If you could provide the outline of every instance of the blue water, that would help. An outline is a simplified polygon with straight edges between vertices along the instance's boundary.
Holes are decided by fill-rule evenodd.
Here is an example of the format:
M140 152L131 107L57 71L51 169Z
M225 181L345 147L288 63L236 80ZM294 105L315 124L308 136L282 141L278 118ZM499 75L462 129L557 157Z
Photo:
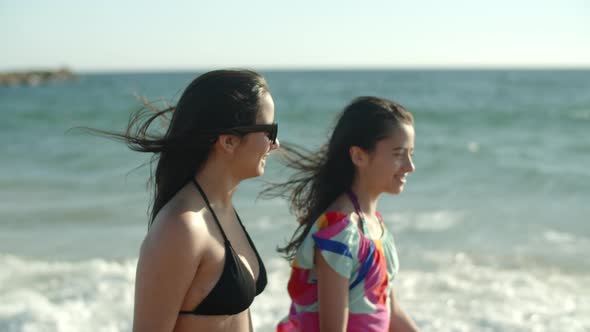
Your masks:
M590 237L590 71L477 70L405 70L401 71L356 71L264 72L275 100L280 139L316 148L324 142L339 111L357 95L376 95L396 100L414 113L416 121L416 172L409 177L404 194L382 198L379 207L396 238L402 267L396 286L402 304L425 331L590 331L590 295ZM68 130L76 125L123 131L130 113L140 105L134 95L147 96L151 101L173 103L197 73L82 74L76 81L56 82L34 87L0 87L0 331L125 331L130 330L134 274L138 248L147 228L148 193L145 186L149 167L137 168L150 157L130 151L122 144ZM273 249L289 237L295 223L284 200L255 200L262 180L245 180L234 200L269 269L270 281L267 291L256 299L253 309L254 324L258 331L271 331L274 324L286 314L289 300L285 290L289 269ZM279 179L286 175L277 160L269 160L265 180Z

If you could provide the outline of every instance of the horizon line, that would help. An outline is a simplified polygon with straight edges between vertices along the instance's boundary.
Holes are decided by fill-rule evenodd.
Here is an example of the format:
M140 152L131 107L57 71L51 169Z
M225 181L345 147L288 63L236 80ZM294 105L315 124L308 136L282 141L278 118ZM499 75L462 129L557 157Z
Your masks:
M590 64L568 65L467 65L463 66L439 65L407 66L296 66L270 66L266 67L248 66L229 66L181 68L165 68L159 67L143 68L82 68L78 69L68 66L45 67L39 66L17 69L0 69L0 73L18 73L36 71L54 71L66 69L76 74L123 74L127 73L131 74L136 73L176 73L205 72L220 69L247 69L264 72L316 72L339 71L496 71L511 70L534 71L579 70L581 71L590 70Z

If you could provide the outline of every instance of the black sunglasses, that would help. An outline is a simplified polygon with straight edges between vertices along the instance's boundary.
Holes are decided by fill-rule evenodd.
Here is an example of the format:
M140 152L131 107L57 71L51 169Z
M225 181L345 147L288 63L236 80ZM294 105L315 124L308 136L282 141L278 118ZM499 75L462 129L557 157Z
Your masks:
M272 124L259 124L247 126L243 126L235 127L219 130L218 133L237 134L242 136L250 133L259 132L265 132L269 140L275 145L278 132L278 126L277 122Z

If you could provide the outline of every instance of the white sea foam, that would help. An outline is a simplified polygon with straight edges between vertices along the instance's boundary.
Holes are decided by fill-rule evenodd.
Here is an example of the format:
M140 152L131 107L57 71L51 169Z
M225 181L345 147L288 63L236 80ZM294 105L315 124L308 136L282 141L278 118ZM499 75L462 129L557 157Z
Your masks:
M473 141L468 143L467 148L470 152L474 153L478 152L480 148L479 143Z
M393 213L384 215L385 222L392 222L394 232L409 230L412 230L422 232L438 232L447 230L456 226L462 222L463 214L458 211L453 211L439 210L441 211L421 212L411 212Z
M590 252L590 239L582 233L578 234L575 234L559 230L547 229L543 231L531 241L532 243L528 246L533 246L550 248L552 255L560 258L560 263L567 263L572 266L583 270L587 272L590 265L590 257L584 253Z
M404 271L399 275L398 293L408 312L412 314L426 331L587 331L590 327L590 298L583 295L590 291L590 275L567 275L558 271L513 269L500 269L482 265L475 265L470 257L466 254L439 253L430 253L430 258L445 266L434 272Z
M133 284L136 261L119 262L107 261L98 259L78 262L51 262L37 261L2 255L0 259L0 315L0 331L12 332L91 331L128 331L131 327L131 312L133 300Z
M557 331L580 332L590 330L590 298L584 295L590 291L590 274L566 274L559 271L540 268L501 268L485 264L465 252L423 252L422 259L430 261L435 268L427 271L402 269L396 281L396 293L404 309L412 315L424 331L535 331L542 332ZM136 260L118 262L98 259L73 262L49 262L4 255L0 255L0 324L0 331L17 332L130 331L132 317L134 273ZM287 262L278 258L267 260L269 283L264 293L257 297L252 308L253 323L256 331L273 331L277 321L287 314L290 301L287 294L286 285L290 272Z
M432 271L402 270L396 282L396 294L403 307L418 323L424 331L454 332L459 331L535 331L539 332L560 331L587 331L590 327L590 298L581 294L590 292L590 275L568 275L555 271L549 271L542 269L530 269L498 268L476 263L477 260L465 253L441 252L425 252L423 258L431 261L437 268ZM253 307L254 326L260 331L272 331L277 321L287 315L289 303L286 290L288 275L287 265L284 261L274 260L269 263L270 278L269 287L256 301Z
M576 241L576 237L572 234L564 232L561 232L553 230L548 230L543 233L545 240L549 241L549 242L561 244L567 243L571 243Z
M286 287L290 272L289 264L284 259L275 258L265 263L268 272L268 284L264 292L256 298L252 308L253 325L256 331L272 331L278 321L287 315L290 302Z

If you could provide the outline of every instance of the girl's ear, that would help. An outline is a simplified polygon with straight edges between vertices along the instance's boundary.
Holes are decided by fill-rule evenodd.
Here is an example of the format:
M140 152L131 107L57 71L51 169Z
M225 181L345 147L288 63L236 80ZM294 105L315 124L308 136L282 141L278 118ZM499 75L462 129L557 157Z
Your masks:
M369 158L368 153L361 148L357 146L351 146L349 150L349 154L352 162L355 166L360 168L364 167L368 164Z

